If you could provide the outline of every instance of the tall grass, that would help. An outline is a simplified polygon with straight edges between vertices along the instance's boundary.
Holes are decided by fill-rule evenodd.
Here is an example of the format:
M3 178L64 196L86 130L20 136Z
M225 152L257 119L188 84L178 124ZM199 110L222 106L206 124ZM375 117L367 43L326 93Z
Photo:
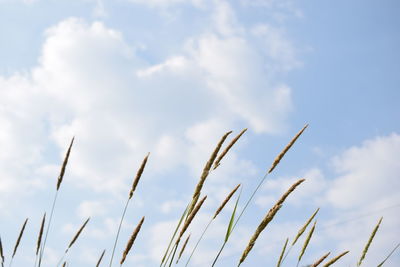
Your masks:
M190 246L191 234L187 235L188 230L192 227L192 223L206 200L207 195L200 199L204 185L210 173L217 170L222 164L222 160L248 129L244 129L223 148L225 142L232 132L228 131L221 137L202 170L199 180L195 187L192 195L176 226L170 239L162 259L160 266L172 266L174 262L178 264L185 254L185 249ZM219 250L211 265L215 266L223 250L226 246L238 223L268 175L274 171L308 126L306 124L289 142L275 158L268 170L259 182L239 212L238 208L241 194L238 195L229 220L226 225L226 233ZM72 138L61 166L60 173L57 179L55 194L52 204L48 222L45 213L42 218L36 245L34 266L41 266L53 216L55 212L57 197L64 178L74 139ZM238 261L237 266L245 264L258 239L278 214L287 199L306 179L300 179L291 185L268 211L255 229L243 251ZM314 219L314 223L306 236L296 262L287 263L290 266L299 265L306 251L313 245L311 239L315 234L316 222L315 218L319 211L319 207L305 222L291 242L287 237L280 252L275 255L279 255L276 266L283 267L288 254L305 232ZM147 154L141 163L130 187L125 205L121 216L110 256L109 267L113 266L113 259L118 241L122 224L129 204L134 195L147 163L150 154ZM197 247L212 223L221 212L240 187L242 191L241 184L237 184L216 209L210 220L201 233L200 237L195 244L186 262L185 266L189 265L191 258L195 255ZM145 217L143 216L129 238L118 265L123 265L132 249L134 243L143 226ZM70 260L66 261L64 259L71 248L86 228L90 218L88 218L78 230L69 243L57 266L64 266L73 265ZM350 251L346 251L328 260L330 252L325 254L309 266L316 267L325 262L324 267L330 266L336 263ZM382 217L373 230L358 261L357 267L363 263L382 222ZM27 217L20 230L12 254L9 258L9 266L11 266L20 244L28 221ZM2 240L0 236L0 259L1 267L4 267L5 259ZM105 248L94 265L100 267L105 256ZM398 244L378 266L383 266L399 246ZM183 237L186 237L175 261L175 257ZM192 233L201 229L191 229ZM209 261L213 259L211 254Z

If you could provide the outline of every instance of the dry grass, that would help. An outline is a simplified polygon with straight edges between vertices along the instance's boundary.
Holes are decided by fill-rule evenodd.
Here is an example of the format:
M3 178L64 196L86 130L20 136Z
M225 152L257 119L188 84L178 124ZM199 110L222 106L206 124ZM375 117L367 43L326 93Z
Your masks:
M15 245L14 248L12 256L13 259L15 255L19 246L21 240L27 223L28 222L28 218L26 218L26 220L24 222L19 234Z
M134 242L141 228L144 221L145 217L142 217L142 218L137 226L133 232L128 242L124 251L123 252L122 258L121 258L120 262L121 266L124 262L126 258L126 257L131 249Z

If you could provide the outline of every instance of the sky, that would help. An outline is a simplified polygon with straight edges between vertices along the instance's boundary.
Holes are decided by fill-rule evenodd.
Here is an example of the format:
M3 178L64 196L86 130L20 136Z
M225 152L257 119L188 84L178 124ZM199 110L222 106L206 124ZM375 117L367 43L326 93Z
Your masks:
M262 233L242 266L275 266L286 237L291 240L310 215L319 207L315 232L299 266L310 264L327 252L334 256L350 250L335 266L355 266L374 226L384 217L362 266L377 266L400 241L400 163L400 106L399 2L394 0L368 1L240 0L0 0L0 210L0 233L7 265L24 218L29 220L13 263L14 267L30 266L35 260L36 240L43 212L50 212L60 167L70 140L75 135L75 141L62 185L60 189L42 266L56 266L74 233L87 218L92 218L66 258L70 266L82 267L95 265L102 251L106 249L103 267L108 264L120 217L134 177L144 156L150 151L150 157L125 218L116 252L117 263L132 231L144 215L144 223L124 266L157 266L180 216L191 197L204 166L218 141L226 131L233 131L227 142L244 128L248 128L216 170L210 173L201 192L208 197L190 228L191 239L179 265L184 265L201 233L221 201L238 183L243 185L238 207L240 211L276 156L305 124L310 125L260 188L232 234L216 266L236 266L242 252L261 220L279 197L299 178L307 179L288 198L274 219ZM190 266L210 266L224 238L234 204L233 199L211 225L190 262ZM303 235L282 266L294 266L305 238ZM398 250L386 263L387 267L400 266L400 254Z

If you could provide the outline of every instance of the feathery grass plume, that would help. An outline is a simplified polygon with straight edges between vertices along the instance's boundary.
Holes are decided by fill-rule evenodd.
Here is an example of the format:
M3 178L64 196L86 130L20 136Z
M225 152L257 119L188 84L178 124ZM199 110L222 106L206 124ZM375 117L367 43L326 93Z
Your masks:
M65 174L66 166L67 166L70 155L70 154L74 140L74 136L71 141L64 159L57 181L56 192L53 200L49 221L44 238L42 249L41 248L39 258L39 262L38 266L40 267L45 250L47 239L49 232L52 220L55 207L59 190L61 184L63 180L63 178Z
M282 260L287 246L289 239L290 238L287 238L283 247L279 258L277 263L277 267L280 267L281 265Z
M257 228L255 232L251 238L240 259L238 266L240 266L246 258L247 256L254 246L255 243L261 233L272 220L278 211L282 206L282 204L278 204L280 205L274 205L269 211Z
M191 234L189 234L184 243L179 254L178 258L176 262L176 264L178 263L184 251L191 236Z
M103 258L105 253L105 249L104 249L96 265L96 267L99 267L101 262Z
M212 153L204 168L203 169L200 179L197 185L193 194L191 203L188 210L187 216L189 216L197 203L198 199L199 199L202 188L207 177L220 149L222 145L228 136L233 131L229 131L223 135Z
M129 193L129 199L131 199L141 177L147 162L148 158L150 154L151 153L148 153L145 158L144 158L140 167L133 182L131 190Z
M76 241L86 226L90 219L90 217L89 217L80 228L75 235L69 244L65 252L66 254L68 251Z
M255 232L251 238L249 242L240 259L238 266L243 262L253 247L257 239L261 233L272 220L278 211L281 207L283 203L290 194L295 190L298 185L299 185L306 180L304 179L300 179L293 184L281 197L272 208L271 208L257 228Z
M279 163L284 156L287 152L293 145L300 136L308 126L308 124L306 124L295 136L281 152L275 159L273 163L268 172L269 173L271 173Z
M366 255L371 244L382 221L383 217L381 217L370 236L368 241L365 247L359 260L357 264L357 266L360 266Z
M275 160L270 169L270 171L266 172L249 198L246 202L245 204L232 227L232 231L233 231L243 215L247 208L250 203L259 189L266 179L269 174L276 166L285 154L295 142L298 138L303 132L308 125L308 123L289 143L276 159L278 159L278 161ZM214 266L219 256L227 243L225 240L222 245L212 265L213 266Z
M397 249L398 247L399 249L400 243L398 243L395 247L388 255L377 267L379 267L383 266L383 265L391 256Z
M126 202L120 221L117 231L111 255L109 267L113 266L112 265L113 260L117 243L118 241L121 228L129 203L135 191L140 179L142 175L150 154L151 153L148 153L143 160L140 167L139 168L133 182L131 189L129 193L129 196Z
M215 219L225 206L227 203L235 193L241 185L242 184L238 184L227 196L216 211L212 219Z
M131 249L134 242L139 232L144 221L145 217L143 216L139 223L133 232L128 242L124 251L121 259L120 264L121 265L123 264L126 258L126 257Z
M1 266L4 267L4 257L2 244L1 237L0 238L0 254L1 262Z
M348 251L346 251L333 258L325 264L324 263L323 267L327 267L330 266L341 258L348 253L350 252Z
M27 217L21 229L15 245L14 250L12 256L13 259L16 253L22 237L27 223L28 222L28 218Z
M177 242L176 240L176 245L178 245L178 244L194 218L203 204L204 202L207 198L207 196L204 196L194 208L192 212L188 217L183 226L178 237Z
M46 213L44 213L41 224L38 237L37 242L36 255L38 255L41 244L42 238L45 222L46 217Z
M60 173L57 181L57 185L56 187L57 191L58 191L63 180L63 179L65 172L66 167L68 162L71 150L74 140L74 136L71 141L65 157L63 163L61 167Z
M317 221L315 221L309 233L308 234L306 239L304 243L300 254L298 258L298 262L297 265L298 265L302 258L302 256L303 256L308 245L314 232L316 224Z
M293 242L292 241L292 246L295 245L295 244L297 241L305 231L308 226L314 218L320 209L321 208L317 208L317 209L307 221L299 230Z
M247 130L247 128L245 128L234 138L232 140L218 157L215 162L213 167L213 171L214 170L219 166L221 161L224 157L229 151L232 147L238 140Z
M324 261L330 254L330 252L328 252L311 265L311 267L316 267Z

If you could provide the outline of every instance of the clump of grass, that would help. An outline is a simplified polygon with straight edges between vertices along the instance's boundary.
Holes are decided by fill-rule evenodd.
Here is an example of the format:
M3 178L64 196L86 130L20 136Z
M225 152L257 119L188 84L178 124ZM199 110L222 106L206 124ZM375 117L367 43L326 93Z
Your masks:
M324 263L323 267L327 267L332 265L333 264L348 253L350 252L348 251L346 251L333 258L325 264Z
M131 249L134 242L141 228L144 221L145 217L143 216L139 223L133 232L129 240L123 253L122 257L120 261L120 265L122 265L124 262L126 258L126 257Z
M253 247L256 241L261 233L272 220L278 211L282 206L287 197L295 190L298 185L299 185L306 180L304 179L300 179L293 184L281 197L276 203L269 211L259 225L251 238L240 259L239 262L238 266L242 264Z
M382 221L383 217L382 216L373 230L365 247L359 260L357 264L357 266L360 266L362 263L366 255L373 240L377 232Z
M188 260L187 261L185 266L187 266L195 251L198 245L202 239L205 233L211 224L216 218L220 213L232 197L241 185L242 184L238 184L226 197L217 209L214 215L205 228L202 233L199 239L194 247ZM236 209L236 206L235 207Z

